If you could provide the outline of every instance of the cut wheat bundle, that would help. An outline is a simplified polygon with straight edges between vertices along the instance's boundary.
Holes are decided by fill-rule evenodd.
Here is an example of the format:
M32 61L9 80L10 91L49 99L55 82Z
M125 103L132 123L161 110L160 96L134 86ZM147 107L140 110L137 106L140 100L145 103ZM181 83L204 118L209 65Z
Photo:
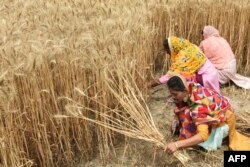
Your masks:
M114 75L114 71L107 71L106 75L109 75L105 81L107 88L112 94L118 103L115 108L111 108L103 104L94 98L88 97L86 93L78 88L74 88L76 92L101 106L106 110L104 111L100 111L93 109L89 107L83 106L72 99L66 97L64 98L68 99L70 104L67 105L66 108L68 115L57 115L54 117L61 118L69 117L80 118L86 120L109 129L129 137L144 140L152 143L159 147L164 148L165 141L163 136L158 130L155 124L148 108L142 94L136 84L133 78L129 72L125 75L119 74L119 78L117 79L118 71L116 71L116 75ZM176 152L175 151L174 155L184 166L190 158L180 150ZM84 112L89 112L94 113L95 117L94 118L86 117Z

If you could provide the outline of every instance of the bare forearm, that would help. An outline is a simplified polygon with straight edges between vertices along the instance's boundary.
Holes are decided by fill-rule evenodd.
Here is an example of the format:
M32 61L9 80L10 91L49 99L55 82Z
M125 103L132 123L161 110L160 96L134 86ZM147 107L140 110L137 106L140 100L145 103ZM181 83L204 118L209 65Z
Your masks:
M198 134L195 135L187 139L183 140L177 141L178 147L182 148L196 145L202 142L203 142L203 141L202 137Z
M150 87L154 87L160 85L161 84L158 79L153 79L152 81L151 79L150 86Z

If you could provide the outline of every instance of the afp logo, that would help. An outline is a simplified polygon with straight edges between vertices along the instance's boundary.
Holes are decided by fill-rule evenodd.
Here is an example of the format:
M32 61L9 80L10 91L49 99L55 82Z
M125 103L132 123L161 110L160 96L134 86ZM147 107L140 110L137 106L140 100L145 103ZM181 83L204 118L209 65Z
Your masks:
M224 167L249 167L250 161L250 151L224 151Z

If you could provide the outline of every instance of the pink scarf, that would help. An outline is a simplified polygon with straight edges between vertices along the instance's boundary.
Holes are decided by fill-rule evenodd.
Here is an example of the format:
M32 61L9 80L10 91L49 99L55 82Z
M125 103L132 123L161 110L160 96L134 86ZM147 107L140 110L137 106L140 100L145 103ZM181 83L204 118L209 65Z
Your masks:
M204 52L206 56L216 68L220 70L224 68L225 65L235 58L234 53L233 53L231 48L227 41L219 35L219 31L215 28L214 27L209 25L210 26L205 26L203 30L203 34L204 40L200 43L200 47L203 52Z
M208 25L209 26L205 26L203 30L203 35L204 39L208 39L207 38L212 36L219 37L220 37L219 32L217 29L212 26Z

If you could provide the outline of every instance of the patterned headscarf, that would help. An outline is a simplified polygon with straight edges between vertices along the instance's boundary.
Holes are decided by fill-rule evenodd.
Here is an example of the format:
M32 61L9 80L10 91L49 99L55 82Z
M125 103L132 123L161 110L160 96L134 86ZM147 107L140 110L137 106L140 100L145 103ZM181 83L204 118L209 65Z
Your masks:
M228 100L223 96L216 92L202 86L202 85L193 82L189 84L189 90L188 90L190 95L189 100L189 105L191 112L191 116L196 125L205 123L208 124L218 124L225 121L226 119L226 115L225 117L226 110L230 109L231 107Z
M168 38L169 47L171 52L171 63L170 70L177 73L182 74L195 74L200 67L206 62L206 58L202 51L195 45L191 43L187 40L182 38L174 37L176 36L172 36Z
M209 26L205 26L203 30L203 35L204 39L208 39L207 38L212 36L219 37L220 37L219 32L217 29L212 26L208 25Z
M199 84L194 82L189 83L183 82L185 86L186 87L188 83L188 88L187 88L189 96L189 98L186 102L176 103L176 108L174 111L180 122L181 126L179 139L185 139L190 137L196 134L196 125L203 124L213 125L217 125L226 120L226 110L230 109L231 107L228 100L223 96L212 90L205 88ZM183 81L183 77L179 76L182 80Z

